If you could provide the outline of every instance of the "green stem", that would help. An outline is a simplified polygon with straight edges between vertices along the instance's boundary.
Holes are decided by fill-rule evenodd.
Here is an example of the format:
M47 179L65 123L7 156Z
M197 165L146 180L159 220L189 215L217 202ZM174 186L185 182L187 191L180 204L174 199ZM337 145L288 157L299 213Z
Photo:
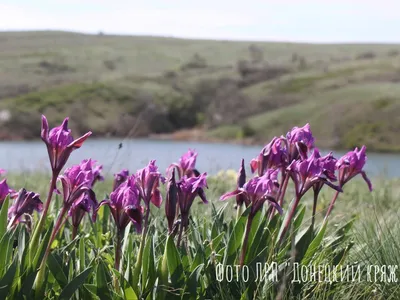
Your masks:
M122 255L122 239L124 235L124 229L120 230L118 230L117 233L115 245L115 268L119 273L120 271L120 263Z
M165 299L166 297L166 293L168 289L168 263L167 252L168 244L170 239L174 239L172 235L168 235L165 245L164 251L162 259L161 269L160 272L158 290L157 292L160 296L159 300L160 299Z
M331 212L338 197L339 193L339 191L336 191L336 192L333 198L332 199L327 212L324 219L324 224L327 220L327 219L329 216Z
M288 172L283 173L285 174L283 178L279 188L278 193L276 200L281 207L283 206L283 202L284 198L287 188L290 177L290 173ZM276 209L272 206L271 205L268 211L269 216L269 220L270 220L274 217Z
M296 209L298 205L301 198L302 197L298 195L296 198L295 203L294 203L292 208L287 219L280 237L279 240L280 244L282 242L284 237L286 233L289 228L296 211Z
M37 249L38 245L39 237L46 220L47 215L50 204L54 190L56 186L57 176L58 178L58 173L54 172L53 171L51 181L48 193L48 196L45 204L39 221L33 233L29 246L29 251L28 251L30 265L31 264L33 263L34 254L36 253L35 249ZM34 268L37 266L31 266Z
M35 279L34 288L35 286L35 292L37 297L41 295L42 295L42 291L44 282L44 278L46 267L46 265L47 259L50 253L52 243L53 243L60 229L64 223L64 217L67 211L67 210L64 205L59 215L56 223L54 227L47 246L42 260L39 267L39 270Z
M312 218L311 229L313 233L315 222L316 209L318 197L319 193L318 191L314 191L313 207L312 214Z
M248 245L248 240L250 232L253 219L253 215L249 215L246 226L245 234L242 246L242 249L240 259L240 266L241 268L244 264L246 254Z
M278 195L278 199L277 199L280 206L283 206L284 195L285 195L287 188L290 177L290 173L286 171L285 176L282 186L281 184L281 189L279 191Z
M181 222L179 229L179 233L177 243L177 247L180 247L180 243L182 238L183 228L183 223Z
M242 214L243 210L242 207L243 209L243 204L239 206L237 206L237 211L236 220L237 222L240 218Z
M150 206L146 208L145 222L144 227L141 238L137 259L134 270L132 286L135 291L136 295L139 295L139 286L138 288L139 279L141 271L142 263L142 259L144 247L146 240L147 233L148 229L148 222L150 210Z
M115 243L115 263L114 268L119 272L122 274L121 268L121 264L122 250L122 240L124 235L125 229L119 230L121 229L118 229ZM118 277L115 274L114 281L114 286L116 291L120 290L119 289Z
M72 239L73 241L76 237L77 236L78 228L77 226L72 226Z

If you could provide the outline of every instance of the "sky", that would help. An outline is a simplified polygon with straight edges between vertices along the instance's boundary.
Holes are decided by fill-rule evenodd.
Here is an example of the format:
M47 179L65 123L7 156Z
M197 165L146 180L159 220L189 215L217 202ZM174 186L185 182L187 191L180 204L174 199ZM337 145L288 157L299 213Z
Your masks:
M101 31L107 34L140 35L148 35L188 38L269 41L312 42L330 43L343 42L380 42L385 43L400 42L400 0L382 0L378 1L362 0L226 0L163 0L107 0L0 0L0 31L19 30L64 30L95 34Z

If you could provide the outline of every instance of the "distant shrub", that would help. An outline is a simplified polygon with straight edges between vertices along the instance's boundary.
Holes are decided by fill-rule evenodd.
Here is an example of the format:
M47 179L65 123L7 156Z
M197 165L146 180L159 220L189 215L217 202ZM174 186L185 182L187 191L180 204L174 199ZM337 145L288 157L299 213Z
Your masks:
M299 60L298 67L301 70L303 70L307 68L307 62L304 56L301 56Z
M256 131L247 123L246 123L241 126L241 130L244 138L251 137L253 137L256 133Z
M49 74L71 72L75 71L75 69L67 65L60 63L54 62L50 62L46 60L45 60L38 62L38 66L39 66L41 70L39 72L40 74L42 70L43 71Z
M298 61L299 57L299 56L297 53L293 53L291 58L291 62L294 63Z
M244 77L250 73L252 73L252 69L253 70L249 61L242 59L243 60L238 60L237 65L237 69L239 73L242 77Z
M207 63L206 59L197 53L195 53L190 59L189 61L181 66L181 70L194 69L205 68L207 67Z
M109 70L115 70L117 67L115 61L111 60L104 60L103 63L105 67Z
M375 122L360 122L345 132L342 136L342 146L347 149L356 147L362 143L374 144L369 142L383 134L382 133L382 124Z
M10 139L11 138L17 138L22 137L28 139L33 138L37 136L37 128L35 128L35 122L37 125L37 120L40 119L40 112L35 110L26 110L22 111L18 110L14 110L11 115L8 119L1 123L2 130L1 135L6 138Z
M373 103L374 109L380 110L385 108L389 106L392 102L396 102L394 101L396 100L388 97L384 97L374 101Z
M372 59L373 59L377 56L374 52L370 51L366 52L364 52L360 54L356 57L357 60Z
M254 44L251 44L248 49L250 54L250 58L253 63L260 63L264 61L264 54L262 49L258 46Z
M400 53L400 51L396 49L393 49L389 51L387 55L390 57L394 57L399 55Z
M164 78L171 79L175 78L179 75L178 74L176 71L170 70L168 70L164 72L163 75Z

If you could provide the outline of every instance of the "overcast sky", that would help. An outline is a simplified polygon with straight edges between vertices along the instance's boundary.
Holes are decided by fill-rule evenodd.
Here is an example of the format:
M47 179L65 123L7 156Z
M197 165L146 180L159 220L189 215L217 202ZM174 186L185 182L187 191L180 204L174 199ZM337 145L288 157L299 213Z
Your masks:
M9 30L36 30L40 29L67 30L91 33L102 31L106 33L137 35L157 35L178 37L247 40L303 41L308 42L400 42L400 0L382 0L378 1L368 0L212 0L195 1L191 0L147 0L141 1L129 0L0 0L0 31Z

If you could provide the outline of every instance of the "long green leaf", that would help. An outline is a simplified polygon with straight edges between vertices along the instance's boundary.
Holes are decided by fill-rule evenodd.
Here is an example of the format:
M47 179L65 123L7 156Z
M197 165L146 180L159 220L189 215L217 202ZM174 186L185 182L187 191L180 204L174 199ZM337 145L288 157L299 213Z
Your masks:
M65 274L63 269L56 257L56 254L50 253L47 260L47 266L61 288L63 288L68 284L68 280L66 274Z
M49 242L52 230L53 230L53 226L50 226L47 231L38 248L36 249L29 248L28 252L29 251L35 251L36 255L34 257L32 264L32 268L35 270L38 265L38 264L42 259L44 255L47 245Z
M168 238L167 241L167 248L166 250L168 270L170 275L171 281L174 287L181 287L181 285L183 278L183 267L181 259L178 251L175 245L173 238Z
M12 285L18 265L18 260L16 257L13 262L9 268L7 270L2 279L1 277L0 284L0 299L6 299Z
M8 195L3 202L3 203L0 209L0 240L2 237L7 229L8 216L9 200L9 195Z
M189 294L190 297L187 299L197 299L197 288L200 286L199 281L201 276L201 272L204 266L202 263L201 265L197 266L189 276L187 280L186 289Z
M228 244L225 251L223 264L226 265L232 265L234 262L237 255L238 250L242 243L243 236L245 229L247 218L251 208L251 206L249 206L242 214L235 225L233 230L229 238L228 243Z
M97 269L96 280L97 294L100 298L101 300L106 299L106 300L110 300L112 299L109 287L108 287L106 271L107 273L107 271L106 267L102 261L103 260L99 260L99 263Z
M10 264L11 260L11 256L13 249L14 237L17 231L13 230L11 231L6 231L6 232L0 240L0 276L4 275L5 268Z
M77 290L83 285L86 279L90 274L93 269L93 267L89 267L78 275L64 287L58 299L61 300L67 300L71 298L75 292Z
M309 246L306 252L302 261L303 266L304 265L306 265L309 263L321 244L325 233L328 222L324 222L321 228L318 233L312 241Z
M147 242L144 249L143 258L142 281L143 293L145 294L153 289L156 278L156 273L154 253L154 242L153 235L148 235Z

